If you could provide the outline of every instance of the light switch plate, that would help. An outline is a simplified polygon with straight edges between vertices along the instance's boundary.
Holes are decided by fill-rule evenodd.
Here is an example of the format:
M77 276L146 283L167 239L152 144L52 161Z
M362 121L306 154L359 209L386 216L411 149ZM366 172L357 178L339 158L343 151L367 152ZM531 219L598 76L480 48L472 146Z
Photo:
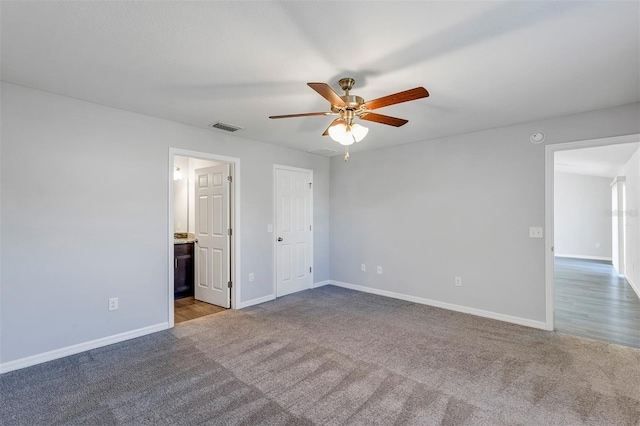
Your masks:
M272 231L273 233L273 228L272 224L268 224L267 228L267 232L271 233Z
M532 238L543 238L543 228L541 227L530 227L529 230L529 237Z

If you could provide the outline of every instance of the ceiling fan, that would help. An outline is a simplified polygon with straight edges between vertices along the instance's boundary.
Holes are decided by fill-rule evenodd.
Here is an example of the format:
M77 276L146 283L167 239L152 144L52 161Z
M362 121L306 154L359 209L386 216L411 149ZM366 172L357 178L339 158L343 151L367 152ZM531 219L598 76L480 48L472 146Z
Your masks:
M323 136L329 135L333 139L346 147L345 162L349 159L348 146L363 139L368 132L368 128L354 122L354 118L399 127L406 124L408 120L375 113L370 111L396 104L415 100L429 96L428 91L423 87L418 87L386 96L366 102L362 97L349 94L356 81L352 78L344 78L339 80L339 85L345 93L343 96L338 95L327 83L307 83L310 87L330 102L330 112L317 112L272 116L268 118L273 119L299 117L339 115L324 132Z

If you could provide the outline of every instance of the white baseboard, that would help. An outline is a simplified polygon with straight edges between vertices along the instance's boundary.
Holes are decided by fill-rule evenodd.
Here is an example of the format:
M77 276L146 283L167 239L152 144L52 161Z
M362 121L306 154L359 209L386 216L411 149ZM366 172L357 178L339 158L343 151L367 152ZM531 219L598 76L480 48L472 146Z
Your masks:
M329 280L324 280L326 281L316 282L318 283L313 283L310 288L312 288L311 289L320 287L331 284L331 281Z
M626 280L632 288L638 297L640 298L640 287L636 284L625 274L624 276Z
M612 257L592 256L583 255L567 254L555 254L555 257L572 258L578 259L593 260L612 261Z
M274 294L262 297L239 303L236 309L241 309L255 305L271 301L276 299L276 296ZM317 283L313 283L310 288L311 289L331 284L331 280L325 280Z
M331 284L341 287L374 294L412 302L450 310L474 315L497 320L516 324L534 328L546 330L548 329L544 321L538 321L492 312L464 306L417 297L363 286L336 281L330 281Z
M0 374L28 367L79 353L89 350L128 340L164 330L169 328L168 322L158 324L114 335L58 349L0 364Z
M274 294L262 297L239 303L236 307L236 309L241 309L259 304L271 301L276 299L275 295L272 295Z

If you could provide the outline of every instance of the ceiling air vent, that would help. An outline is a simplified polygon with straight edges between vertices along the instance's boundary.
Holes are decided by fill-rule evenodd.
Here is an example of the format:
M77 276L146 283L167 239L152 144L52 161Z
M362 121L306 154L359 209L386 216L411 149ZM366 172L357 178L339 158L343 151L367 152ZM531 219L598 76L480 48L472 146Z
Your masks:
M210 124L209 127L210 127L230 132L234 132L242 129L241 127L222 122L215 122L217 123Z
M337 152L337 151L331 149L325 148L321 148L317 149L309 150L308 152L315 154L326 156L331 156Z

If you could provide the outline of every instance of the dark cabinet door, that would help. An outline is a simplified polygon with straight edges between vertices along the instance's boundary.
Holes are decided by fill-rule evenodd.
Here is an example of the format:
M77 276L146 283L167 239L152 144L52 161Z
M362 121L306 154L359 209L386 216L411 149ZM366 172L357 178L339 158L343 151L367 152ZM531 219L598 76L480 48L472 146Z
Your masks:
M174 298L180 298L194 295L194 258L193 253L194 247L194 243L188 243L186 244L178 244L174 245Z

